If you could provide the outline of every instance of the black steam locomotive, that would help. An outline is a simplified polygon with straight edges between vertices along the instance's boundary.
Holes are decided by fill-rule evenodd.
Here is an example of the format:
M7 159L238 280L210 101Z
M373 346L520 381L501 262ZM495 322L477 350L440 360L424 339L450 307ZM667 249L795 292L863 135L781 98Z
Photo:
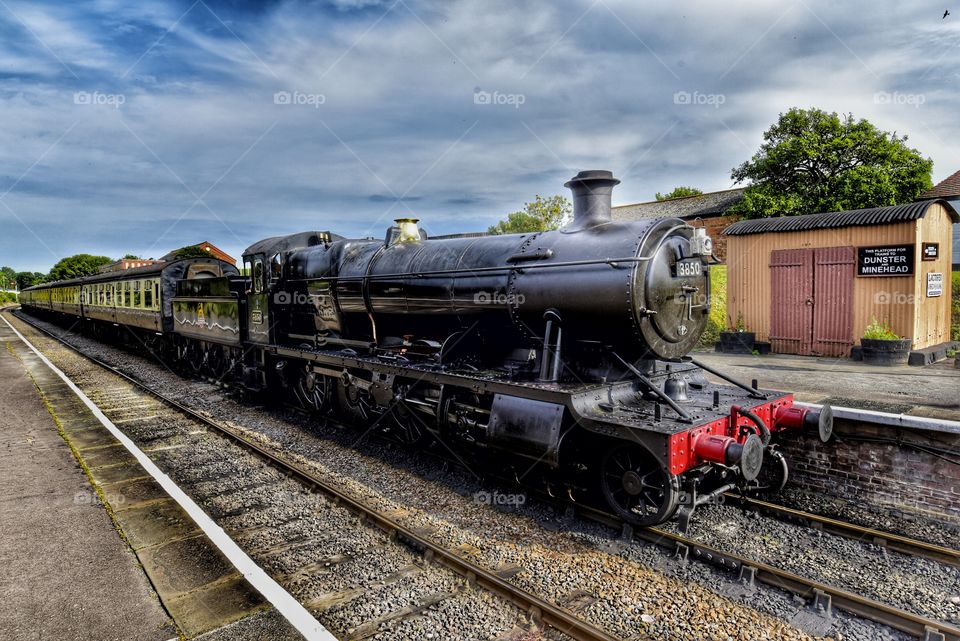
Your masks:
M829 410L814 412L794 406L792 396L739 383L689 357L705 326L710 307L709 274L713 243L703 230L678 219L612 222L611 193L618 181L607 171L584 171L566 183L575 197L573 222L558 231L507 235L468 234L428 238L413 219L398 219L382 239L346 239L328 232L309 232L259 241L244 252L247 278L225 263L199 258L106 276L121 284L104 299L104 275L27 289L23 308L76 317L96 329L119 324L151 336L158 351L205 374L234 379L253 391L286 392L309 411L336 414L352 425L380 428L413 445L440 447L484 471L577 502L600 503L629 523L644 526L664 522L681 510L685 520L696 506L732 488L778 490L787 480L787 464L774 442L783 431L813 431L826 441L833 427ZM121 320L116 293L127 279L155 277L151 328ZM704 370L726 383L709 382ZM73 292L76 301L56 306Z

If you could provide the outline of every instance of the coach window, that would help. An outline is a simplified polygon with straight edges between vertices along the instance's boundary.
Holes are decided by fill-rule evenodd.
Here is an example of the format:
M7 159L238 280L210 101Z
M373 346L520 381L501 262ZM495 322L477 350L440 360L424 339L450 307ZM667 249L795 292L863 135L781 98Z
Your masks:
M155 282L154 285L154 297L156 302L156 306L159 310L160 304L159 282Z
M141 308L141 302L140 281L134 281L133 286L133 307Z
M260 258L256 258L254 262L253 277L253 287L255 293L262 293L264 290L264 271L263 260Z
M153 309L153 287L151 281L144 281L144 307L148 309Z

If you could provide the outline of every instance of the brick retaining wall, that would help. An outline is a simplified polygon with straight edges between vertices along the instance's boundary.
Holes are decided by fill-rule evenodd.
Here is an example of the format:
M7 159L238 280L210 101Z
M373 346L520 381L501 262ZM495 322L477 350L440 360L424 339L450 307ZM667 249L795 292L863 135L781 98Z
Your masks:
M791 463L792 483L797 488L849 500L860 500L909 513L918 513L953 522L960 522L960 467L934 455L896 444L862 442L842 437L879 437L921 444L960 459L960 435L930 431L836 421L838 438L825 445L815 438L790 439L783 442L783 450Z

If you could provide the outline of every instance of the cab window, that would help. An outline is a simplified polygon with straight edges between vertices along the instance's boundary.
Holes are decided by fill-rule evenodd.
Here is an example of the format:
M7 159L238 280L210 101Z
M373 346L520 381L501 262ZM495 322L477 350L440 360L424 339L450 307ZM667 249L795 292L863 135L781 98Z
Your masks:
M253 288L255 293L262 293L264 290L264 267L262 259L258 258L254 261L253 275L252 273L253 283Z
M270 277L272 281L279 280L282 276L282 263L280 253L275 253L270 261Z

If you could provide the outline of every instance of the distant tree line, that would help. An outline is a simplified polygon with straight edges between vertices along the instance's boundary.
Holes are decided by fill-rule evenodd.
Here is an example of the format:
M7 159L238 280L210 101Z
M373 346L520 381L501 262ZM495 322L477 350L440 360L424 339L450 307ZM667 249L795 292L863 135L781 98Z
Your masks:
M83 277L98 273L101 266L115 262L113 258L82 253L60 259L47 274L39 272L19 271L7 266L0 267L0 289L11 290L15 288L21 290L43 283ZM209 257L207 253L198 246L190 245L173 251L174 258ZM125 254L122 259L129 260L141 260L140 256L133 254Z

